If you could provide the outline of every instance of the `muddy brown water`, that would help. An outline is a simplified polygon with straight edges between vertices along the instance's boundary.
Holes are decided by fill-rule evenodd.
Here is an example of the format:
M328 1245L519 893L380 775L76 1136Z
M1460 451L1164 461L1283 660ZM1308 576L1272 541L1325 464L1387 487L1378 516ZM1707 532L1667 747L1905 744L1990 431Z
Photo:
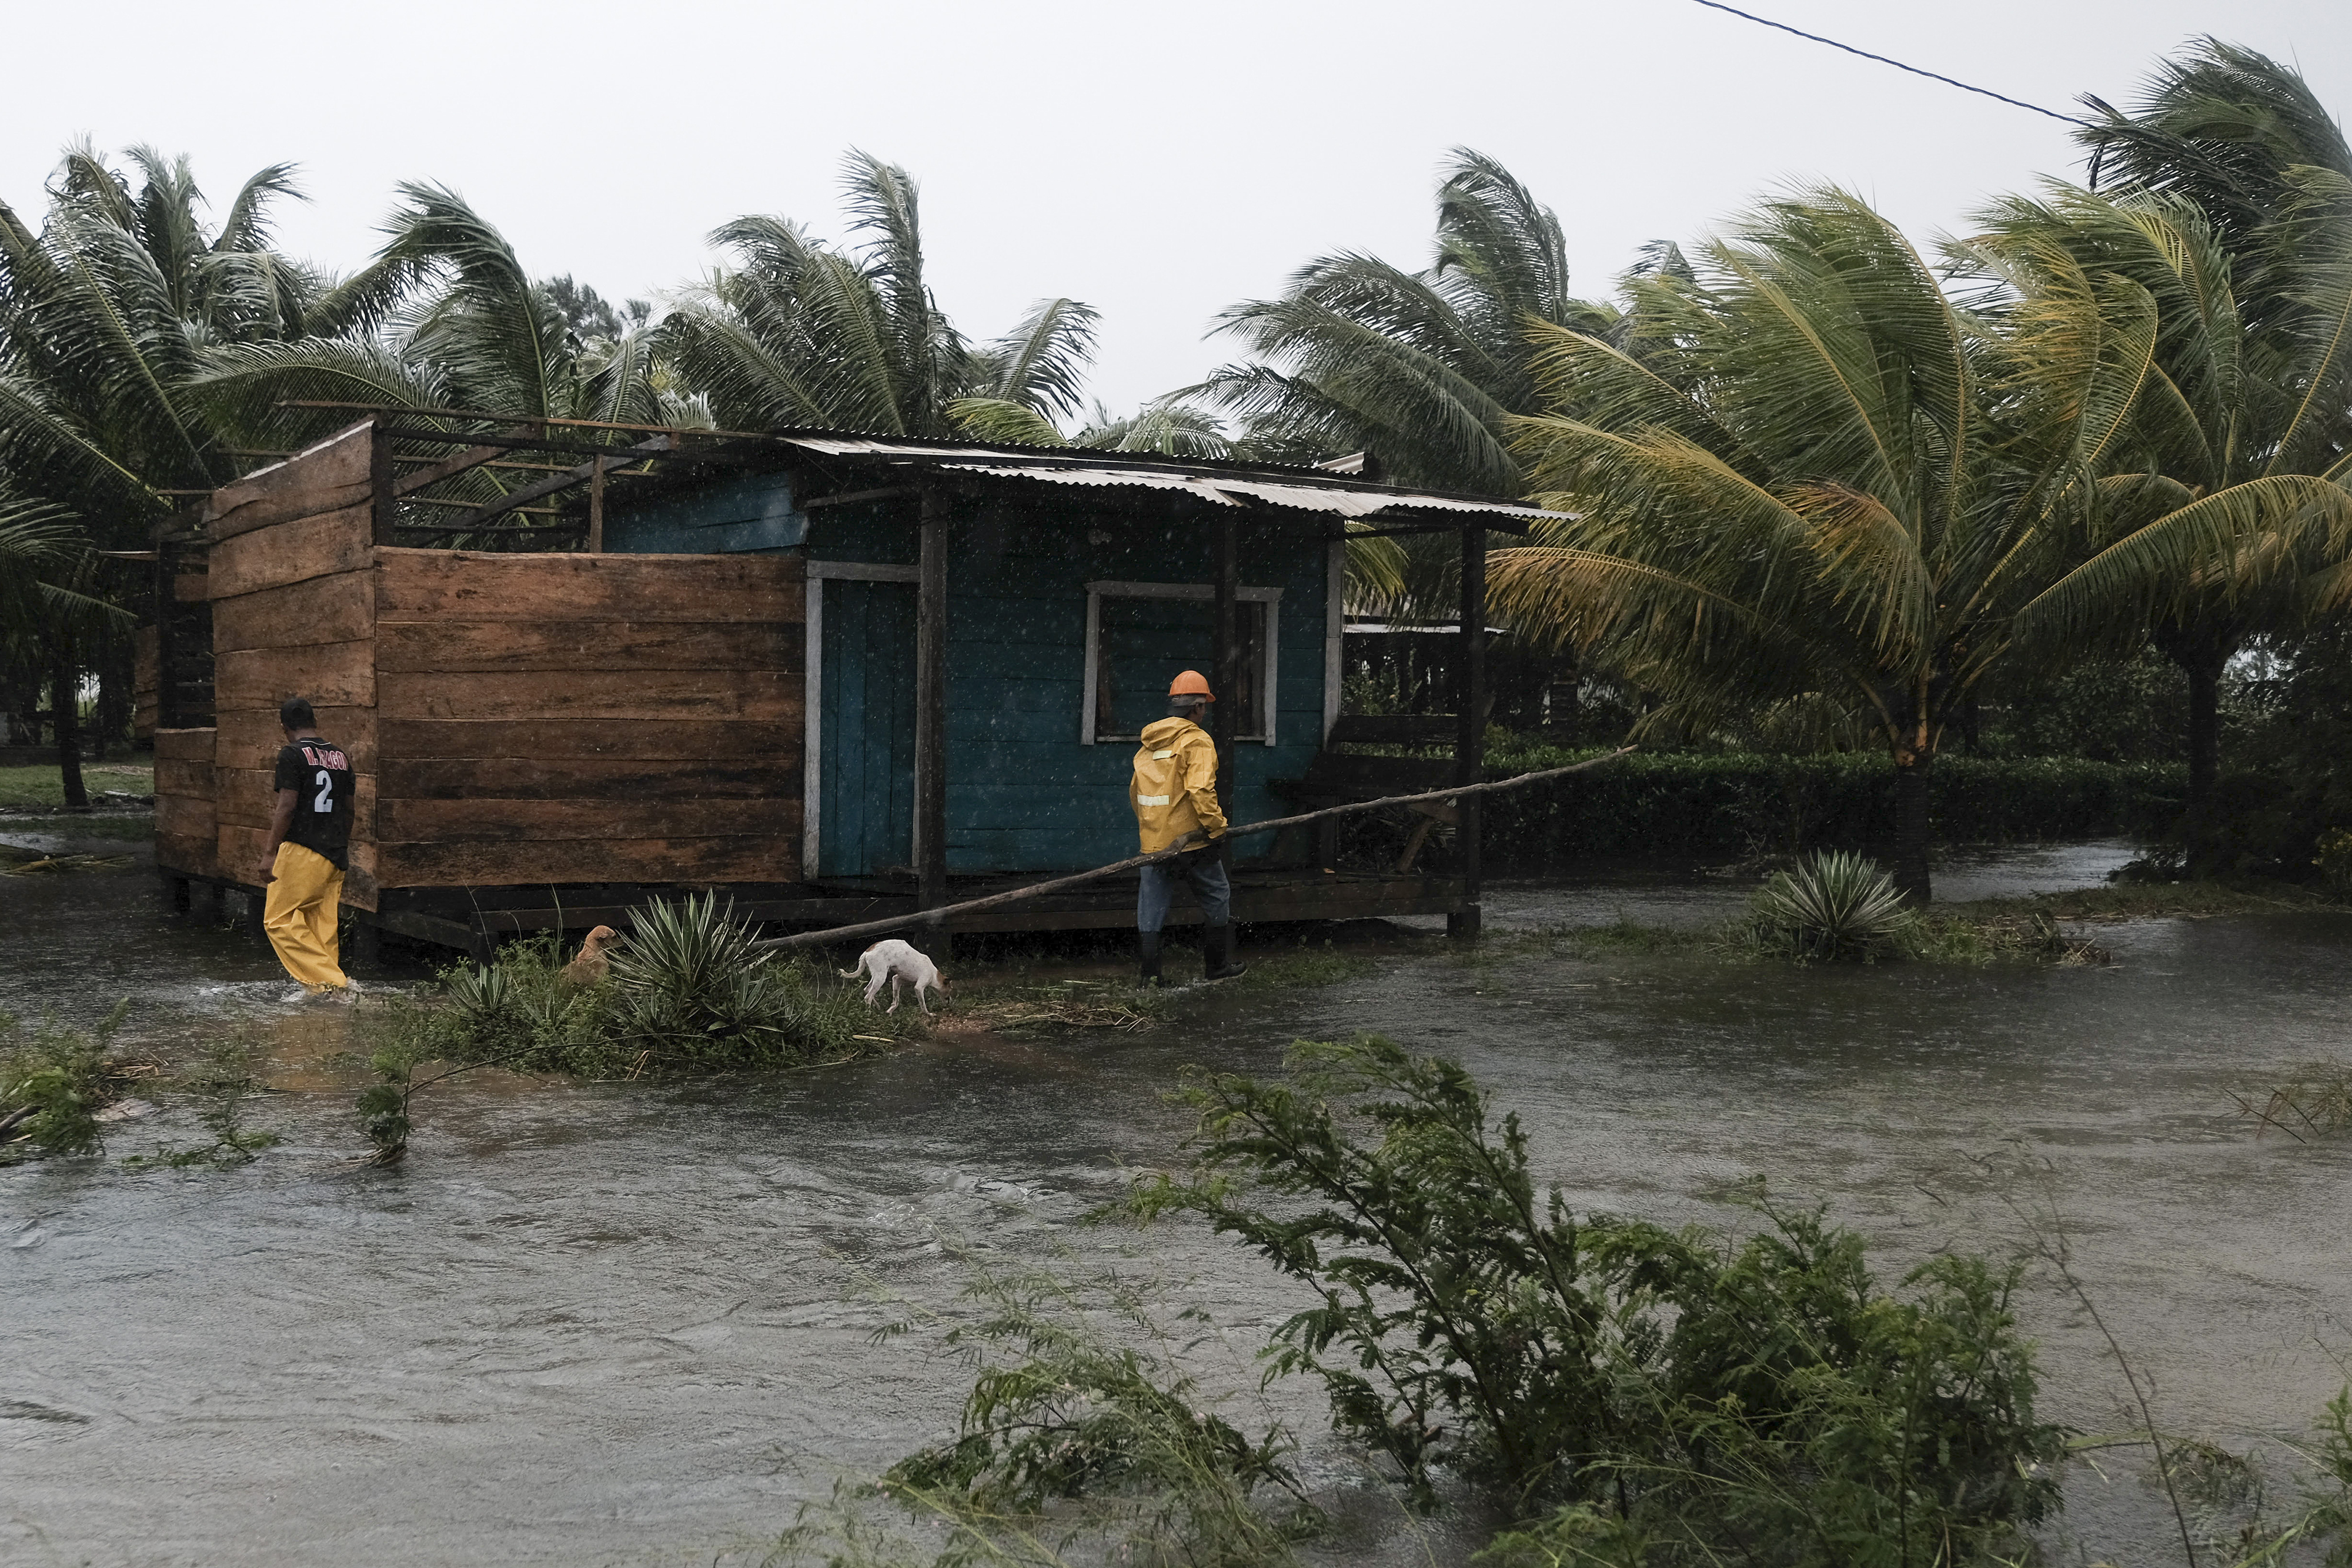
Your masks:
M431 1092L404 1169L359 1170L344 1010L288 1005L270 957L236 932L162 914L145 874L0 878L0 1009L86 1019L129 995L134 1040L170 1058L223 1028L254 1030L280 1087L250 1118L287 1141L236 1171L128 1169L120 1158L194 1135L178 1103L116 1128L107 1156L0 1172L0 1563L113 1564L701 1562L772 1536L801 1500L950 1431L970 1375L936 1344L972 1267L1116 1268L1222 1323L1235 1348L1198 1357L1212 1387L1250 1390L1249 1349L1297 1302L1248 1256L1179 1225L1139 1234L1076 1223L1130 1168L1171 1159L1184 1122L1160 1096L1185 1063L1269 1071L1287 1040L1369 1029L1463 1059L1529 1129L1541 1171L1582 1207L1737 1228L1727 1189L1753 1173L1866 1232L1888 1277L1941 1248L2012 1249L2027 1209L2054 1198L2084 1283L2155 1386L2163 1422L2237 1447L2308 1428L2352 1347L2352 1145L2252 1139L2224 1095L2313 1058L2352 1053L2344 1009L2352 916L2303 915L2107 926L2114 969L1790 969L1686 957L1574 961L1515 948L1492 960L1392 947L1360 978L1315 990L1223 988L1148 1034L940 1041L883 1060L782 1079L657 1085L467 1079ZM2064 1555L2176 1562L2171 1521L2137 1450L2115 1449L2070 1481ZM2122 1429L2124 1386L2089 1322L2037 1271L2021 1310L2042 1350L2045 1411L2089 1431ZM1496 923L1713 917L1743 890L1660 876L1495 890ZM1330 1562L1459 1562L1466 1527L1402 1524L1335 1444L1310 1439L1306 1468L1346 1521ZM2088 882L2121 851L2094 845L1948 868L2023 889ZM1319 1399L1293 1384L1230 1413L1324 1430ZM875 1329L909 1316L928 1326L885 1345Z

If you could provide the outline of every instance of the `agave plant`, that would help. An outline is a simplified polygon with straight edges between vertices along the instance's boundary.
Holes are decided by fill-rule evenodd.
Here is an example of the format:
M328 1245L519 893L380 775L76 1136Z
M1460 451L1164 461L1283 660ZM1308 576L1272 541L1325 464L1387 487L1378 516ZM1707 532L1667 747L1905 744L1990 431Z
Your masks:
M1897 955L1916 920L1889 873L1867 857L1843 851L1818 853L1793 872L1777 873L1752 899L1749 913L1753 935L1760 946L1802 959L1876 958Z
M802 1054L804 1051L830 1043L830 1031L815 1016L821 1009L795 971L772 961L750 925L735 918L731 899L722 906L715 893L674 902L658 900L634 914L632 933L611 955L613 1022L621 1040L656 1059L707 1065L751 1065Z

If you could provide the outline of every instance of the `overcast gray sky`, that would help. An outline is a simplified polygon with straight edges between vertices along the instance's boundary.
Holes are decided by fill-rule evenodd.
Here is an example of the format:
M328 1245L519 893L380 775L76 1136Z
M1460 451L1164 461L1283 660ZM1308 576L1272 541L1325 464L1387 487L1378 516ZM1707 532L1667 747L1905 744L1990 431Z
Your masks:
M2078 170L2064 125L1678 0L1453 0L1452 5L1220 0L1160 6L880 0L852 4L410 2L398 6L140 3L10 7L8 89L0 96L0 195L30 219L62 144L74 136L189 153L216 203L266 162L296 161L310 202L281 210L286 247L345 270L365 259L399 179L446 183L504 230L534 274L571 272L613 298L673 288L714 261L704 235L740 212L780 212L836 236L839 155L854 145L904 165L920 181L932 287L959 326L982 338L1005 330L1035 298L1070 294L1104 312L1096 390L1117 409L1197 378L1234 351L1203 333L1220 308L1274 291L1307 257L1344 247L1423 265L1436 169L1456 144L1497 155L1562 215L1580 289L1600 294L1647 239L1692 237L1772 186L1804 178L1845 183L1918 235L1955 227L1988 195ZM1979 0L1969 6L1863 0L1753 0L1741 7L2062 111L2084 90L2126 101L2158 55L2208 31L2296 62L2339 116L2352 105L2352 4L2335 0Z

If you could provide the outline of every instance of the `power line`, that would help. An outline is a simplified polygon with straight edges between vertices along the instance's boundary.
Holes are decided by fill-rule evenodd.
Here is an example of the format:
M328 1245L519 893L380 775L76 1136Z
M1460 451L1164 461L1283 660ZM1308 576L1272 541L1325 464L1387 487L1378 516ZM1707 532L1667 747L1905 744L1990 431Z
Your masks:
M1868 59L2074 125L2087 125L2088 121L1895 60L1744 11L1717 0L1695 0L1698 4Z

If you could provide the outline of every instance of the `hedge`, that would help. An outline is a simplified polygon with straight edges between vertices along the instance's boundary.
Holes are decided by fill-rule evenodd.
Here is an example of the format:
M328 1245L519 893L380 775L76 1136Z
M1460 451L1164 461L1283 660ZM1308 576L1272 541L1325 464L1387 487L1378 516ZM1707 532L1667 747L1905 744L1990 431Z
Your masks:
M1886 844L1895 837L1894 769L1885 756L1634 753L1583 774L1487 797L1483 809L1484 862L1492 872L1542 873L1596 857L1717 856ZM2123 835L2156 840L2174 827L2186 798L2186 768L2178 764L2103 762L2066 758L1991 758L1948 755L1937 759L1930 775L1932 825L1938 842L2051 841ZM1512 745L1490 748L1489 778L1543 770L1600 753Z

